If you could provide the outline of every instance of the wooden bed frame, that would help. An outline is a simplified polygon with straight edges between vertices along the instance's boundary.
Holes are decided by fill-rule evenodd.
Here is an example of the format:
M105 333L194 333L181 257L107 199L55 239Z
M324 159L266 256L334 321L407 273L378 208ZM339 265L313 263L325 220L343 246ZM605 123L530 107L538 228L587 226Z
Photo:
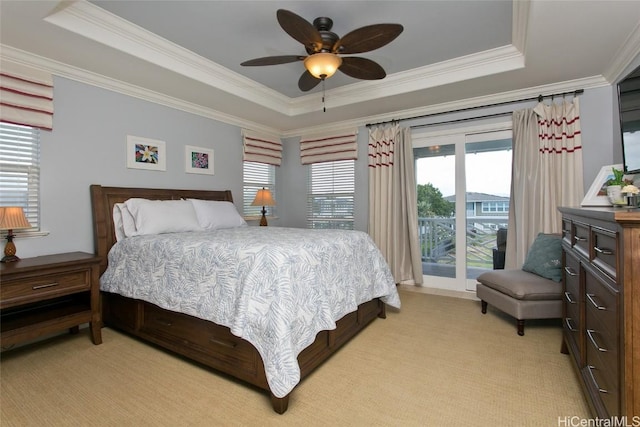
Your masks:
M253 345L231 333L229 328L191 316L166 310L149 303L102 291L102 323L123 331L256 386L269 392L273 408L279 415L287 411L289 395L279 398L271 393L267 382L261 357ZM105 187L98 185L90 185L95 252L101 258L100 275L104 272L107 266L109 250L116 241L112 217L113 206L130 198L142 198L160 200L191 198L214 200L233 201L230 190L220 191L154 189L115 187ZM340 319L335 330L319 332L314 342L302 351L298 357L302 380L350 339L377 317L385 318L385 304L377 298L358 306L357 310Z

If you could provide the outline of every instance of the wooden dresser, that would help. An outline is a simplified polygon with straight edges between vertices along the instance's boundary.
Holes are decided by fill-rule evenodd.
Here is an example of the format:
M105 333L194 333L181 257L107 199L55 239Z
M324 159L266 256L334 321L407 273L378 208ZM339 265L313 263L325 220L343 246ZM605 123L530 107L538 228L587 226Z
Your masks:
M563 208L559 209L562 214L564 306L562 351L569 354L576 368L588 402L595 416L601 418L626 416L629 421L633 415L640 415L640 209L620 208Z

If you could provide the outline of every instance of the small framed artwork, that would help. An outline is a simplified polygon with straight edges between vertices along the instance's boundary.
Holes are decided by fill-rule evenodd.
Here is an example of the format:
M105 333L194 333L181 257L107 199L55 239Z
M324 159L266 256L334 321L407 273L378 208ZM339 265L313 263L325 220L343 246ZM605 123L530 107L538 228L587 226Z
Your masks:
M212 149L187 145L185 148L185 173L202 174L214 175L214 150Z
M127 138L127 168L162 171L166 171L166 151L165 142L157 140L128 135Z
M614 177L612 168L621 169L624 167L620 164L603 166L590 187L582 201L580 206L612 206L607 196L607 189L606 189L608 180Z

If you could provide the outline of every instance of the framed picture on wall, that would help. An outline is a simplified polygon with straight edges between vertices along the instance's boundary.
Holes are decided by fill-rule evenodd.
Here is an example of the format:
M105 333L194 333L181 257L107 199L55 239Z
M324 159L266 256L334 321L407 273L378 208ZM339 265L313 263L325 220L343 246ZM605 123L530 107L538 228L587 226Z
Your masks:
M202 174L214 175L214 150L212 149L187 145L185 148L185 173Z
M580 205L584 207L589 206L612 206L607 196L607 189L606 189L608 180L615 177L611 168L622 169L622 165L620 163L615 165L611 165L603 166L590 187Z
M162 171L166 171L166 151L165 142L157 140L135 136L127 135L127 168L151 170Z

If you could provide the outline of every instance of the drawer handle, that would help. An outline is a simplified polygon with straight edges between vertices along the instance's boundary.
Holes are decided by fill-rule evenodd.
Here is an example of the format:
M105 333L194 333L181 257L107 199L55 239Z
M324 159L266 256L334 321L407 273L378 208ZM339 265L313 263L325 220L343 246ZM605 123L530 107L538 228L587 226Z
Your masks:
M573 271L574 270L570 267L565 267L565 272L570 276L577 276L577 273Z
M588 365L587 368L591 378L596 387L600 393L609 393L608 390L602 389L598 384L592 371L593 369L594 371L595 367L591 365Z
M237 345L237 343L230 341L222 340L214 338L210 338L210 342L226 347L231 348L235 348Z
M52 283L40 285L32 286L32 290L36 290L53 287L58 286L59 284L58 282L54 282Z
M592 305L598 310L606 310L606 307L604 306L599 305L594 299L593 297L596 295L587 293L587 298Z
M572 324L572 318L566 318L565 321L565 323L569 331L574 332L578 331L577 330Z
M576 301L572 299L571 294L567 291L565 291L565 297L568 302L568 303L572 304L576 304Z
M594 246L594 250L599 253L605 255L612 255L613 253L613 251L609 249L603 248L597 247L599 246Z
M586 330L589 339L596 349L601 352L606 352L609 351L605 348L599 346L595 340L594 336L593 335L595 331L591 329L587 329L587 332Z
M582 237L576 236L574 236L574 240L577 242L586 241L587 239Z

